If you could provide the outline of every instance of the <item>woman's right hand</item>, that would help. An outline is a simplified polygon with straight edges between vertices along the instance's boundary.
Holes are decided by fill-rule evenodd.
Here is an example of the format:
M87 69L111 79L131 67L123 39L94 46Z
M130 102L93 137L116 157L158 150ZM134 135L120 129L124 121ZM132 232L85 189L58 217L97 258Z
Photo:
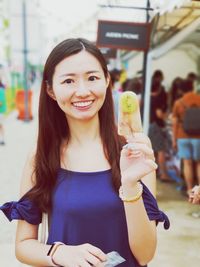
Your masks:
M87 243L85 244L75 246L65 245L59 246L53 256L53 261L57 264L61 266L68 267L91 267L91 265L97 267L103 266L102 262L106 261L107 257L105 253L103 251L96 247L90 244Z

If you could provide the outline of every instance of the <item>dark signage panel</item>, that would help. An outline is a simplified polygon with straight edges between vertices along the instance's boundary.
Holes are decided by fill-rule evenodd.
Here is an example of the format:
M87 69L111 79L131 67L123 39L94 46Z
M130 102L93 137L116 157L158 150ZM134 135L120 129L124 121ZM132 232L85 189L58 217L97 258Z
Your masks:
M101 47L100 50L102 54L103 54L106 59L107 59L114 58L112 59L116 58L117 50L115 49L113 49L105 47Z
M146 23L134 23L126 22L106 21L102 21L101 19L98 23L97 45L100 47L108 47L117 49L132 50L139 50L143 51L147 50L149 46L150 32L150 24Z

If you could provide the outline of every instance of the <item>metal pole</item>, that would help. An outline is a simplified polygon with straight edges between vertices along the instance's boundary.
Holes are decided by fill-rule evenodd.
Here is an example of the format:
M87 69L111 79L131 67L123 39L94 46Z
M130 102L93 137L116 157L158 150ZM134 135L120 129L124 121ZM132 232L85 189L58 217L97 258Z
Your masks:
M152 56L152 52L150 52L147 54L146 67L146 73L145 88L145 92L143 101L144 105L143 110L143 125L144 133L147 134L148 134L149 126L150 117L150 113L151 95L151 74Z
M153 8L150 8L150 6L148 7L144 7L130 6L116 5L112 5L106 4L108 5L102 4L97 5L102 8L114 8L123 9L127 9L142 10L148 10L153 11Z
M27 60L27 56L28 52L27 47L27 22L26 5L26 0L23 0L22 5L22 9L23 27L23 49L24 63L23 78L24 84L23 82L24 88L24 96L25 114L24 121L30 121L30 119L28 107L28 94L29 94L28 90L27 73L27 66L28 68Z
M143 122L145 121L144 116L145 115L144 112L144 103L145 95L146 79L147 78L146 75L147 74L146 69L147 63L148 51L146 51L144 52L143 61L143 84L142 99L143 106L141 111L143 120ZM150 2L151 1L147 0L146 16L146 21L148 24L150 17L148 11L150 8Z

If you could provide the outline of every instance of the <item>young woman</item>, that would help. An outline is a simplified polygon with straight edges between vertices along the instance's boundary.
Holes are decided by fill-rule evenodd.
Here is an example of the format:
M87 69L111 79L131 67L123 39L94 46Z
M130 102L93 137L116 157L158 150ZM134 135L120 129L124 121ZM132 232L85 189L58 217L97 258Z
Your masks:
M166 229L170 226L167 216L159 210L154 196L155 192L155 172L156 166L150 142L146 135L139 133L127 138L127 142L132 143L131 147L123 146L126 142L122 137L118 136L114 120L114 116L110 78L104 58L98 49L86 39L68 39L57 45L50 54L44 68L39 107L39 129L37 146L28 159L23 174L21 186L21 199L17 202L10 202L0 207L10 220L19 218L16 237L16 255L19 261L29 265L40 266L64 266L77 267L102 266L107 258L106 254L111 251L117 251L126 261L119 266L128 267L145 266L153 257L156 247L156 222L163 221ZM49 232L47 244L38 243L38 226L41 221L42 212L48 213L49 223ZM119 187L121 192L119 198Z

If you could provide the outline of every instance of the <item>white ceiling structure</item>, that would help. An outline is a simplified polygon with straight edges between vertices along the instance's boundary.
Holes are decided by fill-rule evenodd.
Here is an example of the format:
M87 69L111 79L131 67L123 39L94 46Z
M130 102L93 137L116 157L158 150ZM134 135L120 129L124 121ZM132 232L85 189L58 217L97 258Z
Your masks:
M152 49L164 43L196 20L200 17L200 1L184 0L149 0L149 5L148 10L149 20L152 24L153 27L151 41L151 47ZM98 19L121 21L142 22L146 22L147 18L147 6L148 0L98 0L99 7L98 11L83 22L77 25L68 32L62 35L61 39L65 36L82 36L95 42L97 33L97 23ZM184 42L190 43L198 47L200 46L200 27L196 27L190 35L188 32L188 36Z
M155 47L162 44L174 36L193 23L199 19L200 15L200 1L184 1L185 3L179 8L174 9L170 12L164 13L161 17L159 14L154 17L153 22L154 27L152 39L152 47ZM188 31L188 35L185 39L184 42L193 44L194 45L199 47L200 45L200 24L199 26L196 22L196 26L191 33L189 32Z

